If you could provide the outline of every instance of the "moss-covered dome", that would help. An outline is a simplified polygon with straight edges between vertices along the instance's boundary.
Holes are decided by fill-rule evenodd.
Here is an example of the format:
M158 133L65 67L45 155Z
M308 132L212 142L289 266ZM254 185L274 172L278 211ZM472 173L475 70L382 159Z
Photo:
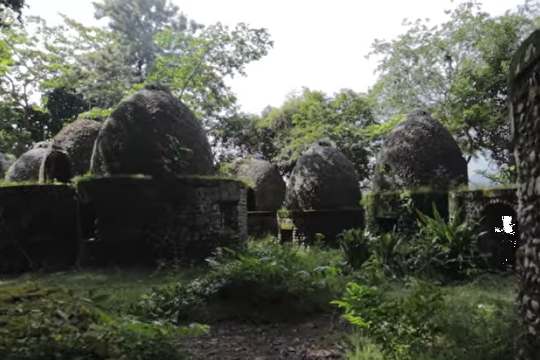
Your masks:
M43 160L47 155L50 150L46 147L42 147L44 143L38 143L35 148L32 149L21 155L9 168L5 176L6 180L15 182L34 181L38 181L40 172L40 167Z
M264 160L253 158L247 158L235 162L233 171L236 176L247 181L252 189L254 198L254 210L263 211L277 211L282 205L284 200L286 187L285 183L279 172L277 167L269 162Z
M213 164L210 146L206 135L201 124L190 110L167 90L154 88L147 88L136 93L119 104L115 110L103 125L96 140L91 162L91 172L100 175L131 174L144 174L161 177L196 174L211 174L213 170Z
M408 115L406 120L395 127L386 138L382 149L378 156L373 185L374 190L378 191L402 189L415 189L423 187L429 187L435 189L445 189L468 183L467 164L458 145L448 130L439 122L431 117L429 113L422 110L416 110Z
M298 160L291 174L289 183L287 188L285 204L288 209L315 210L347 208L359 206L361 195L358 182L358 177L351 162L329 140L320 140L311 146Z
M94 145L96 139L102 124L98 121L80 118L64 127L53 139L54 144L57 145L66 151L71 161L72 167L72 172L73 176L82 175L88 172L90 167L90 162Z

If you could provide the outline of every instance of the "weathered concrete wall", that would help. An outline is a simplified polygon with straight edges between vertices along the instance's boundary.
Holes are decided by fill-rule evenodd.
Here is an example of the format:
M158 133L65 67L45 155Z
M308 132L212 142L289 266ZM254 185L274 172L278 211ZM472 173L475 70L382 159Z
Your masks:
M510 67L510 96L511 108L510 112L513 132L514 153L518 172L518 196L519 202L518 219L523 246L519 253L517 264L520 275L520 288L519 299L520 311L528 332L520 349L519 358L524 359L537 359L540 351L540 200L540 29L526 39L515 54Z
M364 195L364 206L366 214L366 226L368 230L374 233L380 233L389 232L395 230L402 233L413 233L417 231L417 217L415 209L429 216L433 216L433 205L444 219L448 219L448 192L432 192L428 191L420 192L377 192Z
M364 228L364 212L362 208L345 208L334 210L309 210L301 211L297 210L289 211L289 215L294 225L294 239L301 242L313 243L316 239L318 234L324 235L324 241L330 245L337 245L336 239L338 234L345 230L355 228Z
M24 185L0 188L0 273L17 273L31 270L44 269L55 270L69 267L75 264L77 252L77 203L75 190L69 186L51 185Z
M248 211L248 232L249 236L256 237L261 237L267 235L273 235L277 237L279 230L276 211Z
M86 180L79 182L78 188L83 204L91 204L95 218L95 241L86 242L82 248L81 261L82 265L154 265L157 259L185 262L199 261L210 255L219 246L235 247L241 245L247 238L246 188L243 183L233 180L192 177L184 177L156 180L146 177L112 177ZM83 220L83 223L92 225L93 221ZM91 230L85 229L83 233L90 234Z
M449 213L451 217L457 216L461 213L465 220L476 222L481 220L484 209L488 206L497 204L501 204L509 206L517 211L518 206L517 193L517 186L511 186L506 188L479 189L464 191L453 191L449 193Z

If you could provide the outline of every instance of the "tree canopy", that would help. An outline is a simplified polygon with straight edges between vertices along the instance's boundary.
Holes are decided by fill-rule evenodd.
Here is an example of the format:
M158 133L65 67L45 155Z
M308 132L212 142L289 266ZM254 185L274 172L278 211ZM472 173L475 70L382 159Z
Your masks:
M40 17L26 18L24 24L16 24L0 30L0 106L0 111L10 112L9 116L2 116L0 122L0 150L18 154L33 142L50 138L66 122L72 120L81 112L93 109L93 113L106 113L126 96L151 83L167 86L202 119L207 126L232 116L237 112L236 98L226 83L227 77L244 74L245 65L266 55L273 44L266 29L252 28L242 23L230 28L219 23L205 26L188 19L168 0L138 0L127 3L116 0L105 0L94 3L96 19L104 18L108 21L106 27L89 27L65 16L62 25L50 26Z
M241 153L258 155L277 164L283 174L287 174L291 171L300 155L314 142L322 138L327 138L335 142L338 147L353 163L358 174L361 179L367 178L370 171L369 162L373 150L366 132L367 127L376 124L372 110L372 106L366 95L346 89L340 91L331 97L320 91L315 91L305 88L301 93L291 94L281 106L276 108L270 107L264 110L261 116L243 115L232 118L216 131L216 138L220 139L225 146L235 146Z

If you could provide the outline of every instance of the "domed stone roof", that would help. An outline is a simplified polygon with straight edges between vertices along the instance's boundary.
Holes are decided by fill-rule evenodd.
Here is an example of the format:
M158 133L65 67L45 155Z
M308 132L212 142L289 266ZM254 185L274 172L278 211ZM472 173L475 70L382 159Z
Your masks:
M143 174L161 177L196 174L203 175L213 173L213 165L211 149L206 135L201 124L190 110L167 90L155 88L146 88L136 93L119 104L117 108L105 122L97 137L91 162L91 172L100 175L129 174Z
M50 150L46 147L42 147L44 143L37 143L38 147L33 148L20 156L9 168L5 176L6 180L15 182L32 181L38 181L39 177L41 163Z
M287 188L285 204L288 209L315 210L347 208L359 206L361 195L358 182L358 177L351 162L337 149L333 143L327 140L320 140L312 145L298 160L291 174L289 183Z
M90 162L95 141L102 125L99 121L80 118L75 121L65 126L53 139L54 144L62 148L68 155L70 159L72 167L72 176L82 175L88 172L90 167Z
M281 207L285 196L286 186L284 181L279 172L277 167L269 162L264 160L253 158L247 158L234 163L234 174L238 177L247 180L251 187L254 193L255 210L264 211L276 211Z
M448 130L439 122L433 119L430 114L422 110L417 110L408 114L406 120L395 127L386 138L381 151L378 156L373 184L374 190L379 191L428 187L435 189L446 189L468 183L467 164L458 145Z

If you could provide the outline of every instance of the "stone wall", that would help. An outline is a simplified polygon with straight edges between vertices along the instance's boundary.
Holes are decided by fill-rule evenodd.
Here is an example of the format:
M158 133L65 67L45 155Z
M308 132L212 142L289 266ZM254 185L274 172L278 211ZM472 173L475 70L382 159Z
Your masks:
M55 185L21 185L21 186L0 187L0 273L16 273L40 269L55 270L69 267L75 264L77 253L77 203L75 190L69 186Z
M88 216L95 216L95 220L82 220L86 224L95 224L95 229L83 229L83 233L89 234L82 247L81 264L99 266L116 264L128 266L141 265L152 265L159 259L186 263L199 261L210 255L218 246L237 247L247 239L246 189L242 182L226 179L191 177L181 177L165 180L157 180L147 177L108 177L89 179L78 183L78 189L83 204L88 210Z
M364 212L362 208L327 210L307 210L303 211L295 210L289 211L289 215L294 225L294 237L296 241L302 242L313 243L317 238L317 234L322 234L324 237L324 241L330 245L336 244L336 239L338 234L345 230L364 227Z
M522 246L518 260L518 268L520 275L520 292L518 297L521 315L528 331L520 348L519 355L515 358L526 359L537 359L540 352L540 200L540 30L537 30L527 39L523 43L514 56L510 68L510 111L513 133L514 153L517 167L518 179L518 198L519 202L518 217Z

